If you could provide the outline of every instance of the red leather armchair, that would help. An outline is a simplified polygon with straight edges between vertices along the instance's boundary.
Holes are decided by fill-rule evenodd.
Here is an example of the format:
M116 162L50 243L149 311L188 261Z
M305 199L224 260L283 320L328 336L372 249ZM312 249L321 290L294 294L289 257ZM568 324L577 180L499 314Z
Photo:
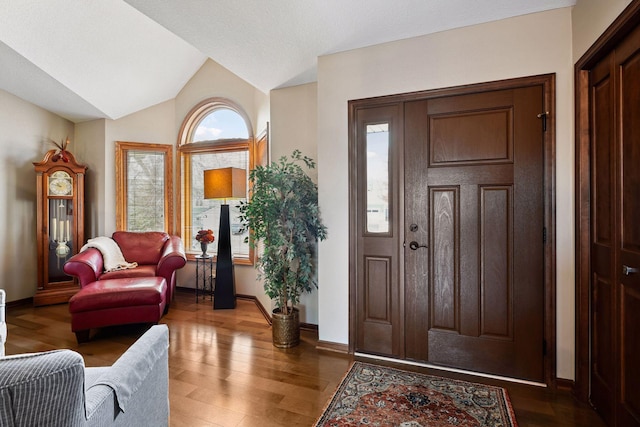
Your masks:
M171 236L163 232L136 232L116 231L112 236L120 248L126 261L139 263L137 268L104 273L102 253L97 249L89 248L73 256L64 266L64 271L68 274L78 277L81 288L100 280L129 278L162 277L166 280L166 292L165 299L167 310L172 299L176 284L176 271L186 265L186 256L181 238L177 236Z

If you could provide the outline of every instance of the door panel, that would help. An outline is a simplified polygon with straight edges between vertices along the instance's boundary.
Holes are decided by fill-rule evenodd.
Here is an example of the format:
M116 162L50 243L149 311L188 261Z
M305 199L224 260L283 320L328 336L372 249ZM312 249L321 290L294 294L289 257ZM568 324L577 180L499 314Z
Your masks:
M591 95L593 100L591 114L592 126L592 175L594 182L592 189L592 252L592 278L593 284L591 292L592 310L591 318L592 326L592 388L591 401L609 424L613 424L616 377L614 359L612 350L615 346L615 296L613 271L615 247L613 224L615 216L615 163L613 143L615 139L613 123L613 101L612 97L614 84L611 74L613 56L608 56L591 73Z
M434 114L430 116L430 166L445 165L453 163L462 164L485 163L497 161L510 161L510 154L512 150L511 116L512 112L509 108L499 108L488 111L476 111ZM466 142L471 133L480 144L470 144Z
M358 199L363 202L357 214L357 248L356 279L357 329L355 350L387 356L400 357L402 335L400 285L399 223L398 185L398 154L401 147L402 132L400 104L383 107L363 109L356 111L357 147L364 154L357 166L358 176Z
M620 404L621 408L620 425L627 425L636 426L640 424L640 385L638 380L640 377L640 364L638 364L638 360L640 349L640 345L638 337L638 325L640 325L640 295L637 277L634 284L627 285L623 285L622 290L621 314L622 322L622 340L623 344L622 348Z
M427 248L405 249L406 329L406 354L409 359L543 382L544 267L543 262L543 149L542 126L536 116L542 109L542 86L527 88L487 92L410 102L405 105L405 207L405 223L429 223L428 233L406 231L405 241L427 241ZM429 296L428 302L415 297L425 294ZM409 176L419 181L412 183Z
M393 354L393 341L388 338L393 338L393 316L392 295L393 291L392 274L392 257L385 257L365 256L364 265L365 265L363 295L364 302L363 307L363 338L367 351L383 354Z
M512 297L513 293L512 268L512 254L511 235L513 228L511 215L513 211L512 196L512 186L480 186L480 255L480 268L481 320L480 335L497 339L513 340ZM503 284L503 286L493 286L493 284Z
M457 258L456 253L458 244L459 228L459 188L430 188L430 197L433 213L431 217L431 245L433 249L431 282L433 283L430 298L431 323L433 328L446 331L459 332L459 313L455 312L459 304L459 283L457 279Z
M640 426L640 381L638 325L640 321L640 191L640 104L640 27L634 30L606 56L591 69L589 82L591 126L591 237L591 343L590 400L608 424L614 426Z
M619 284L620 309L618 313L619 335L619 364L618 425L640 426L640 418L640 336L637 329L640 323L640 161L640 28L637 28L620 46L616 51L616 60L617 72L620 80L618 93L620 94L619 109L621 118L620 141L621 146L619 200L621 223L620 261L617 265Z
M449 268L453 269L453 281L448 291L439 290L438 297L442 299L436 304L432 304L433 298L426 288L415 286L405 287L404 293L405 345L405 357L410 360L427 361L429 355L428 340L424 339L425 332L434 321L443 329L457 330L459 321L454 310L459 298L456 268L454 264L456 257L452 254L453 259L441 258L436 260L441 266L431 269L432 260L426 257L429 248L420 247L416 250L409 250L405 248L405 283L427 283L432 270L437 270L439 274L446 276ZM423 245L429 242L433 227L429 219L435 217L429 213L429 206L434 206L451 214L457 210L456 206L459 199L459 187L444 187L438 188L434 186L430 192L426 184L427 158L427 146L419 142L427 138L428 127L424 125L413 126L410 132L404 132L405 146L412 146L412 154L404 157L405 192L404 205L406 211L414 213L413 218L405 222L405 245L413 241ZM405 103L404 118L405 122L423 124L427 113L427 101ZM458 239L459 222L453 217L442 215L438 224L443 226L437 239L444 242ZM434 305L438 305L439 311L427 308ZM454 228L449 232L444 231Z
M592 403L606 419L613 419L613 404L615 385L615 367L613 350L615 341L615 335L612 331L615 327L613 312L614 298L612 294L612 283L606 278L601 278L596 274L594 278L594 288L592 292L592 301L594 312L592 318L593 326L592 361L592 378L593 392L591 398Z

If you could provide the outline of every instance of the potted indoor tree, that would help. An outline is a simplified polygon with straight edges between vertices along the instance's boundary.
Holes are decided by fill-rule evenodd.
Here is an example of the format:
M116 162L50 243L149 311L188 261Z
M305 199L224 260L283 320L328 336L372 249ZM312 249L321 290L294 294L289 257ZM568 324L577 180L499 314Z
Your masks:
M272 319L273 342L276 347L287 348L299 344L299 314L296 306L299 302L301 294L312 291L317 285L315 277L315 257L316 243L326 237L326 227L322 224L319 214L317 186L302 168L315 169L315 162L296 149L290 157L285 156L267 166L259 166L250 172L249 177L252 188L249 200L240 204L240 219L243 225L251 230L254 248L262 241L261 252L255 266L260 270L259 278L263 278L265 293L275 301Z

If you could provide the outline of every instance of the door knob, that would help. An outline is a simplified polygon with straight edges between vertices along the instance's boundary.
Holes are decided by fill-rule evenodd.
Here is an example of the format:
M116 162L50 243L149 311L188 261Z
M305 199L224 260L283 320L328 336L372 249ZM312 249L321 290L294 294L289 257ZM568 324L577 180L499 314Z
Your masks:
M419 248L427 248L427 245L421 245L417 242L415 241L411 241L413 242L410 242L409 246L411 250L416 250Z
M634 274L640 272L640 270L637 268L633 268L626 265L623 265L623 275L627 276L631 274Z

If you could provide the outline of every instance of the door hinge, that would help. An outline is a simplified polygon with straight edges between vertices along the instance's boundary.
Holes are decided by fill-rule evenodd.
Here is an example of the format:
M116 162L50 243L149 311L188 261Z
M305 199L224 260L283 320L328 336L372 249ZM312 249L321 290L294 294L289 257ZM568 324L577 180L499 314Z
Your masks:
M547 129L547 117L549 114L549 112L547 111L537 115L538 119L542 119L542 129L544 133Z
M543 227L543 244L546 244L547 242L547 231L546 227Z

